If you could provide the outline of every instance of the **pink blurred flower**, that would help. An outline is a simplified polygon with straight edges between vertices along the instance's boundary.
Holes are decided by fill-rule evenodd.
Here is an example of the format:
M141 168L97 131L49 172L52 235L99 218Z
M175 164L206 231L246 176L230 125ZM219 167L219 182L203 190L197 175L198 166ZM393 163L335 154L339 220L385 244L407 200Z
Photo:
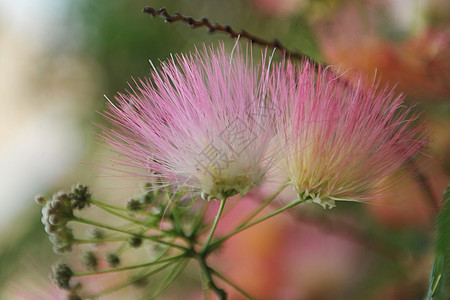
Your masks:
M186 55L181 55L161 64L161 72L155 70L151 80L140 81L140 85L128 95L120 94L116 98L117 106L110 102L108 106L109 110L105 114L115 125L117 129L106 130L104 140L111 145L113 150L125 158L115 160L119 165L135 168L139 171L130 172L147 180L156 179L165 184L190 188L195 191L201 191L204 198L211 199L219 199L239 193L244 194L263 179L272 159L267 158L269 143L273 136L273 128L270 124L271 110L267 102L268 69L265 54L259 66L253 66L252 61L242 54L238 45L231 55L226 54L223 45L218 49L207 49Z
M299 11L301 7L305 6L306 2L305 0L251 0L250 2L259 10L269 15L290 15L295 13Z
M370 76L375 73L383 74L380 78L383 83L396 84L398 88L407 94L409 99L422 102L440 102L448 100L450 93L450 32L448 24L449 1L424 1L420 7L413 1L368 1L364 4L349 1L344 5L338 6L336 11L314 26L322 52L326 61L341 66L345 69L352 68L364 72ZM433 26L436 20L432 18L426 19L417 18L421 15L432 15L433 10L443 15L441 20L447 20L445 26ZM380 32L381 28L387 29L391 32L403 33L404 37L400 39L390 39L386 37L386 33Z
M345 232L334 232L325 225L320 223L321 217L300 217L296 219L281 215L265 221L242 232L229 239L217 255L211 257L214 263L218 264L220 272L250 295L257 299L339 299L355 285L354 278L359 276L367 267L361 262L365 255L357 241L352 241ZM243 197L230 212L224 215L218 227L218 232L225 234L232 230L252 213L260 204L262 194L257 195L252 192ZM221 284L231 299L247 299L229 285ZM263 210L262 215L268 213L271 209ZM336 223L345 221L341 218L335 220Z
M312 64L306 63L300 68L288 63L277 69L273 89L278 98L281 106L287 106L285 118L280 121L280 129L283 133L286 146L286 166L290 179L301 199L319 204L325 207L335 207L335 200L365 200L374 195L380 188L376 183L397 170L407 160L415 156L426 144L424 133L418 128L412 128L412 123L418 118L410 115L411 109L404 106L403 98L395 95L393 91L357 76L344 80L328 69L316 71Z

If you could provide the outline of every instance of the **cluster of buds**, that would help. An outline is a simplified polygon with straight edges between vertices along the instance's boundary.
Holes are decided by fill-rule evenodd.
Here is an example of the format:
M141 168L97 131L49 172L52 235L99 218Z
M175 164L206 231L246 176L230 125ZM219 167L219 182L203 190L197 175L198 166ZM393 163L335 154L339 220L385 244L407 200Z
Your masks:
M76 209L82 209L87 206L89 206L90 194L87 187L79 184L73 186L71 193L59 192L53 195L51 201L47 201L43 196L38 196L34 199L38 204L43 205L41 222L45 225L45 231L49 234L49 238L54 247L54 251L58 253L62 253L71 251L74 238L72 230L68 224L74 217L73 210Z
M167 217L167 225L173 223L173 227L181 227L179 219L175 220L171 211L165 213L164 209L170 196L160 190L155 190L149 185L145 187L146 192L141 195L129 200L126 209L113 206L109 206L101 201L92 199L88 187L78 184L73 186L70 193L58 192L49 200L42 196L36 196L35 201L42 206L42 222L45 226L45 230L49 235L50 240L53 244L55 252L60 253L71 251L73 247L80 247L79 265L83 266L86 270L82 272L75 272L67 263L58 263L53 266L51 278L58 287L69 292L68 299L81 299L80 294L83 298L82 282L72 282L74 277L100 273L104 272L101 262L106 262L111 269L106 271L121 271L120 269L114 270L122 264L121 255L124 249L134 249L146 246L146 240L141 233L134 230L129 231L124 227L116 227L112 225L105 225L101 222L89 220L75 214L75 210L81 210L92 205L101 208L105 211L111 213L113 217L123 218L135 224L142 225L142 229L159 228L163 216ZM90 226L86 233L87 239L75 237L68 222L80 222ZM167 246L161 246L156 243L145 252L151 253L152 260L156 253L162 257L167 250ZM129 284L143 284L146 279L146 274L137 273L129 280ZM95 246L109 242L123 242L116 250L114 245L105 246L98 252ZM105 233L105 230L120 232L120 236L116 236ZM177 234L167 229L165 233L172 237ZM124 268L136 269L140 266L125 266ZM182 196L181 194L173 194L175 198ZM123 238L122 234L128 234L128 238ZM176 207L177 212L184 209ZM83 244L91 244L87 247Z
M41 220L45 227L45 231L49 234L49 238L54 247L54 251L58 253L64 253L72 250L73 235L72 230L67 224L73 217L73 209L71 201L69 197L66 193L60 192L55 194L54 194L51 201L46 201L45 205L42 209L42 216Z

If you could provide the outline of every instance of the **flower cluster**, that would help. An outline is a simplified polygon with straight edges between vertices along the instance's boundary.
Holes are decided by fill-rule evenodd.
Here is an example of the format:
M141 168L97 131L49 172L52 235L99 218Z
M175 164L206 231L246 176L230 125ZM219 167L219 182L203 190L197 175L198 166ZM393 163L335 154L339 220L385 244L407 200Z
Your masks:
M411 127L416 118L410 116L410 109L404 107L403 98L395 95L393 91L357 76L353 79L341 79L331 69L322 69L306 62L296 66L290 62L266 64L264 54L262 64L254 67L238 48L229 57L222 48L217 51L211 49L163 62L161 72L155 71L152 80L141 81L136 91L128 95L119 94L116 105L110 102L106 115L117 127L105 131L104 140L125 159L117 160L118 165L135 167L139 171L127 171L151 181L156 178L165 184L200 191L204 199L223 199L238 193L244 194L263 181L269 169L279 167L299 195L300 199L332 208L335 200L364 200L374 196L376 183L395 171L406 161L414 157L426 143L423 134Z

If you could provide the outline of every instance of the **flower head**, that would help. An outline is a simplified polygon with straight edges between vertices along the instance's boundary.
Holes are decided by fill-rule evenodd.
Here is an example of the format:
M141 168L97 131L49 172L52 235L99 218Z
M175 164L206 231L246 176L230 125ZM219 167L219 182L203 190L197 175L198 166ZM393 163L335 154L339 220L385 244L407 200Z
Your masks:
M246 58L237 47L231 55L227 55L222 45L218 50L206 49L186 55L181 55L161 63L161 71L154 71L151 80L141 80L136 90L127 95L121 94L116 97L117 105L110 102L105 115L115 124L116 129L107 130L104 139L114 150L124 157L118 164L139 169L133 173L147 180L160 180L164 183L180 187L187 187L201 192L203 197L209 199L223 199L238 193L244 194L262 180L269 166L268 145L273 136L271 110L267 95L269 77L264 54L262 63L258 66L253 66L251 60Z
M427 144L424 136L418 128L413 129L412 124L417 118L411 115L411 109L404 106L402 97L394 95L393 91L369 82L360 77L344 80L328 69L317 71L311 64L306 63L301 67L296 67L288 63L276 69L272 91L279 96L280 105L286 106L285 114L278 124L286 145L286 166L290 179L301 199L319 204L325 207L334 207L336 200L364 200L376 194L377 182L396 171L399 167L418 153Z

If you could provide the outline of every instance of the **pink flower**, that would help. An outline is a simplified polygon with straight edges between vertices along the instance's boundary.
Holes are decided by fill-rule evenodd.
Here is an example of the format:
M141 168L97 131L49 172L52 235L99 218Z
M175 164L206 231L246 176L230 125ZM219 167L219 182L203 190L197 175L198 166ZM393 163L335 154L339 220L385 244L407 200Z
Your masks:
M282 16L289 16L300 12L303 7L308 3L304 0L251 0L250 2L259 10L269 15Z
M161 72L155 69L151 79L141 80L136 90L127 95L119 94L116 98L117 106L110 101L106 115L117 128L106 130L104 140L111 145L113 150L124 157L115 161L120 165L137 169L136 171L126 171L150 181L158 180L162 183L201 192L205 199L222 199L238 193L244 194L263 179L271 163L268 147L273 136L272 111L270 104L266 102L269 77L264 54L260 65L253 66L252 61L242 54L238 46L231 55L226 54L223 45L217 50L204 48L202 52L197 51L188 55L181 55L161 64Z
M426 144L423 131L412 126L417 117L411 114L411 108L406 108L402 96L395 96L394 91L358 76L343 80L329 69L315 69L310 63L304 63L302 67L296 67L289 63L275 68L272 91L278 98L280 105L286 107L284 117L279 122L280 131L286 148L285 169L300 198L308 202L315 202L325 207L335 207L335 200L364 200L374 196L380 191L380 181L395 172L409 159L413 158Z

